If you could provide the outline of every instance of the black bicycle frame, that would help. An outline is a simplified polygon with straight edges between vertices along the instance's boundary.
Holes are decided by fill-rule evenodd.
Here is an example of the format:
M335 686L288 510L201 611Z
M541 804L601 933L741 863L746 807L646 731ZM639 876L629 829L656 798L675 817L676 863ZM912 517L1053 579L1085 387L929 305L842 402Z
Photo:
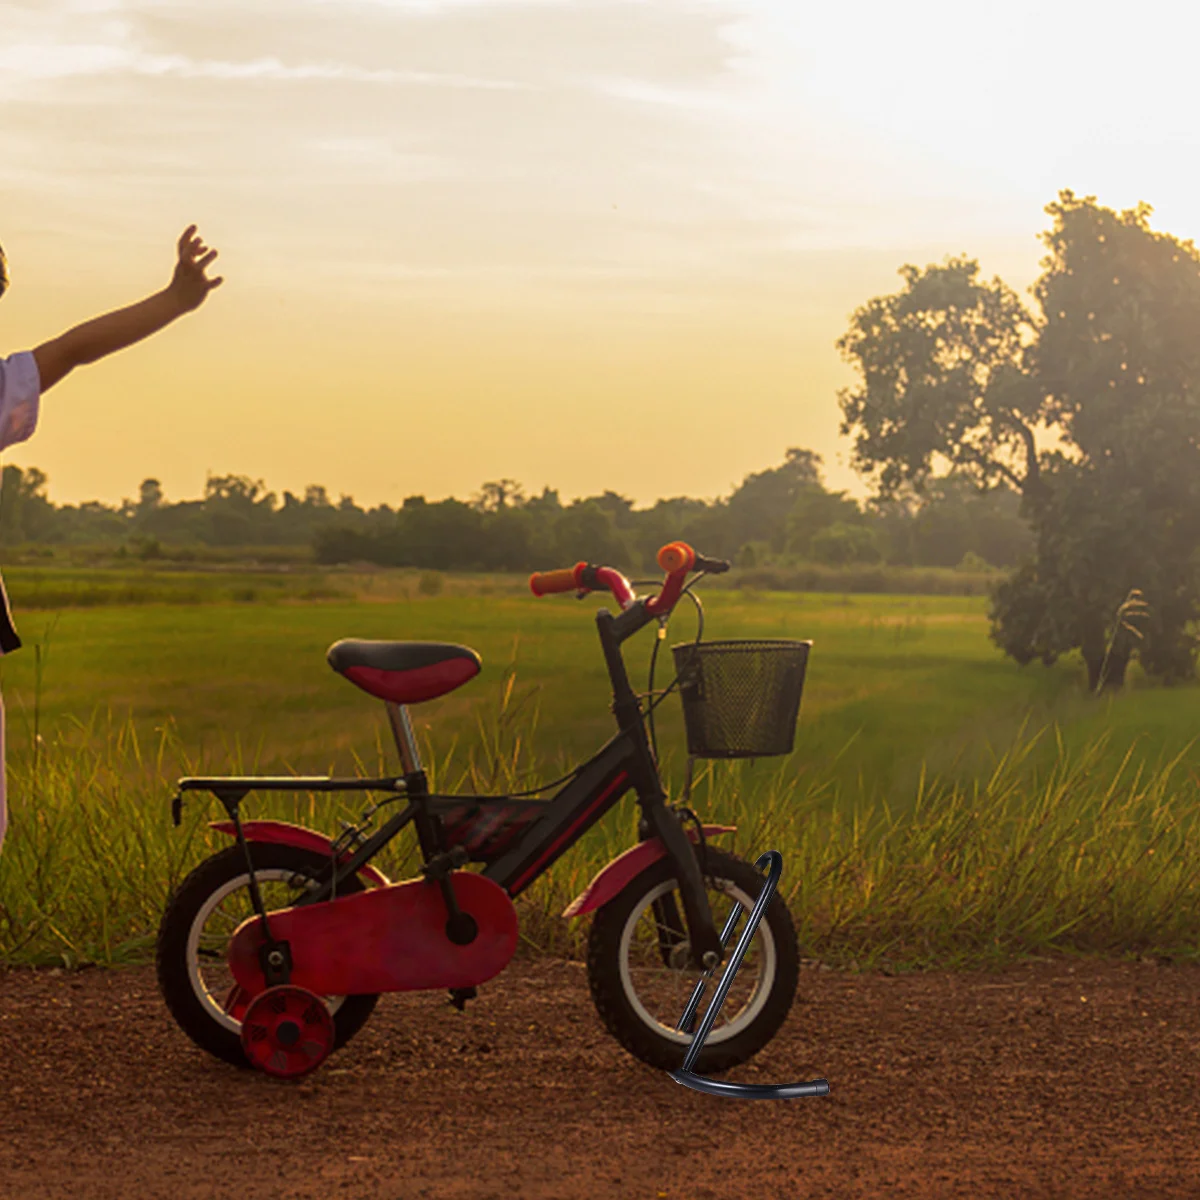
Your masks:
M483 812L516 806L540 810L513 841L488 862L483 872L515 898L569 849L631 789L636 792L642 815L641 837L658 837L673 865L682 897L693 963L699 970L711 970L724 959L724 944L716 928L698 858L676 814L669 808L645 727L645 714L629 680L620 648L623 642L655 619L639 599L617 617L601 609L595 619L613 691L613 710L619 733L581 766L555 796L548 801L523 801L511 796L442 795L430 793L405 708L385 701L404 771L400 776L372 779L320 777L191 777L180 780L173 806L174 824L180 825L183 792L198 790L211 791L227 810L247 859L255 908L264 919L240 816L240 803L250 791L384 791L407 803L375 831L344 852L297 904L317 903L335 896L340 882L352 876L412 821L424 861L421 873L440 884L452 923L462 919L452 892L451 871L471 859L470 850L449 843L442 817L465 807Z

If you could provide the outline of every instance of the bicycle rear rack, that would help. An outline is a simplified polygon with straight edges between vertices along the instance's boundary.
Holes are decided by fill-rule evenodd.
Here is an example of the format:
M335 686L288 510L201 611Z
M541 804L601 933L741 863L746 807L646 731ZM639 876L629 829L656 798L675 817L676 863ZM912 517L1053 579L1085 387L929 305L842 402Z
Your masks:
M754 866L758 871L769 865L769 874L751 914L746 928L739 939L724 975L685 1056L682 1068L668 1072L675 1081L698 1091L722 1097L753 1099L783 1099L824 1096L829 1094L830 1088L827 1080L820 1078L806 1082L786 1084L742 1084L711 1079L695 1073L692 1069L714 1024L756 930L777 887L782 871L782 856L778 851L770 850L761 855ZM714 971L709 970L698 982L677 1027L680 1032L692 1028L701 997ZM736 902L720 938L722 947L726 946L740 918L742 906Z

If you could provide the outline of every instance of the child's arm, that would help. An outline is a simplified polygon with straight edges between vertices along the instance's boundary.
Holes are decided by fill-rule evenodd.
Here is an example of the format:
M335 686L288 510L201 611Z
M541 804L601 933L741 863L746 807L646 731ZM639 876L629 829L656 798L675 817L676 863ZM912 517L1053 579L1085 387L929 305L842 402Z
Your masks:
M181 315L198 307L211 290L222 283L222 278L207 279L204 272L218 252L206 248L192 225L181 236L178 243L178 259L171 282L161 291L139 302L88 321L37 347L33 352L40 378L40 391L44 393L77 366L93 362L145 338L161 329Z

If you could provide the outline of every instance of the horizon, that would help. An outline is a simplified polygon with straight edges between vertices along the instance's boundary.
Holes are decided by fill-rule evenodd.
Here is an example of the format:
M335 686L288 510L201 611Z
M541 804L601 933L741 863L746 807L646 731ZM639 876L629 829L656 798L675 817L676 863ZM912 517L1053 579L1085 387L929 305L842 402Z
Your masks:
M1014 3L1002 24L941 1L798 12L783 0L622 1L384 0L165 4L155 0L0 0L0 173L11 287L0 309L0 355L30 348L80 320L139 299L167 282L178 232L194 220L227 282L200 310L144 344L76 372L47 395L37 433L4 461L45 470L56 504L119 503L131 478L159 477L167 496L201 494L208 472L266 478L299 495L313 480L370 508L415 494L461 497L502 476L570 497L615 490L644 507L671 495L718 498L798 445L823 455L827 487L867 495L838 433L837 390L854 378L833 347L858 305L900 287L899 268L965 253L1024 295L1038 272L1045 207L1066 186L1117 210L1151 202L1155 227L1189 239L1200 231L1185 58L1200 15L1152 3L1114 37L1105 5Z
M490 483L509 482L517 484L520 498L511 502L514 507L539 499L544 491L526 488L521 481L502 474L492 480L483 480L463 494L430 497L422 493L410 493L394 501L385 500L376 505L362 504L352 493L335 491L315 480L299 488L276 488L265 478L252 473L212 472L210 478L219 479L236 476L261 487L261 498L270 494L281 506L287 493L302 502L309 487L322 488L330 505L336 507L346 498L365 511L385 506L397 511L407 499L417 495L432 505L447 500L456 500L471 506L481 494L483 487ZM145 482L161 482L156 475L143 475L133 493L116 499L89 497L81 501L61 501L54 496L53 480L36 463L20 464L5 462L3 466L14 466L23 471L38 471L47 476L46 497L55 507L77 507L83 504L94 503L117 508L129 503L137 504L136 493ZM632 501L632 510L641 511L654 507L657 503L680 499L694 500L712 504L728 500L729 493L709 496L687 496L683 494L655 497L644 504L628 496L622 498ZM556 494L563 508L578 502L597 499L607 494L624 495L611 488L603 488L591 493L567 496L562 490L549 487L549 491ZM171 496L163 487L161 505L202 502L205 498L203 485L196 495ZM758 468L754 474L783 466L786 456L781 455L778 461ZM827 491L838 491L829 487L822 470L822 482ZM738 481L730 491L735 491L742 481Z

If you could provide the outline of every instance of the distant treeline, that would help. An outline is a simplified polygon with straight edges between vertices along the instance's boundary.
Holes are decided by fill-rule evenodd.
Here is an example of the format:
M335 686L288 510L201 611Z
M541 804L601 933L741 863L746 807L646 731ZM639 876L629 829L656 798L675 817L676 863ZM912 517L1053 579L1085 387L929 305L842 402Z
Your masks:
M261 482L237 475L209 476L201 499L169 502L155 478L142 482L137 499L117 504L56 505L47 497L47 475L35 468L4 467L0 507L0 544L121 544L145 558L154 558L169 546L310 546L319 562L331 564L354 562L445 570L525 571L588 560L635 568L649 568L660 545L681 538L706 553L726 557L747 568L803 563L1002 568L1015 564L1028 550L1030 541L1015 492L1002 488L982 492L967 480L951 476L931 484L924 493L866 505L825 487L818 454L793 448L781 465L749 475L728 497L709 501L678 496L638 510L631 500L612 491L564 503L553 489L529 497L514 480L489 481L469 500L408 497L399 507L362 508L348 495L333 503L322 486L309 486L302 497L286 491L281 499Z

